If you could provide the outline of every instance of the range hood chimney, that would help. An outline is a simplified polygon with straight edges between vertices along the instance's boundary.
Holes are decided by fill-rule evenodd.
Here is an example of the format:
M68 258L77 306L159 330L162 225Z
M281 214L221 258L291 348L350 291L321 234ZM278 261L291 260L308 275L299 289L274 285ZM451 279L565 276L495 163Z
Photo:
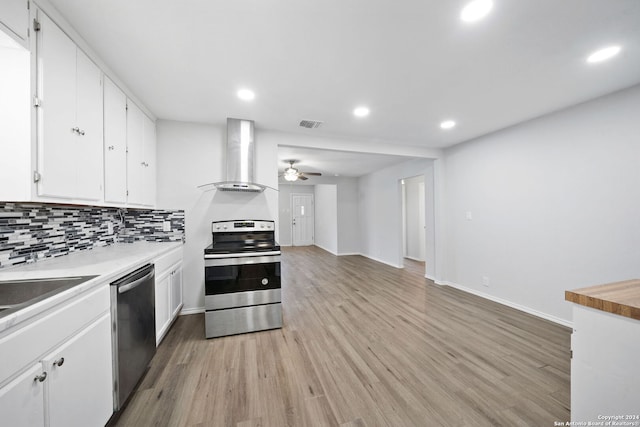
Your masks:
M267 187L254 182L254 121L241 119L227 118L227 149L226 172L226 181L215 183L216 188L222 191L251 192L262 192Z

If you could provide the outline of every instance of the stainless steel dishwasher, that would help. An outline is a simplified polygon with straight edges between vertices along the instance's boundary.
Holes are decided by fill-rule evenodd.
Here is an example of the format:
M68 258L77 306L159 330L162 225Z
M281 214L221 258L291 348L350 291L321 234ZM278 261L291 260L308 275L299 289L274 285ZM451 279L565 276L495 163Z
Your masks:
M156 351L155 312L155 272L153 264L148 264L119 279L111 284L112 344L113 349L114 403L114 411L120 410L144 374Z

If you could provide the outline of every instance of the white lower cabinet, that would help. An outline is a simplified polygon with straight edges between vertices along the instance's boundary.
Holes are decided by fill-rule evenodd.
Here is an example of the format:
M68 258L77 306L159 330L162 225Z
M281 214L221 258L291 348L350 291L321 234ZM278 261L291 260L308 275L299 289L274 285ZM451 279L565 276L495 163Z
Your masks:
M169 301L170 277L170 272L166 272L161 275L156 276L155 298L156 308L155 306L156 318L155 317L156 324L156 344L158 345L162 338L165 334L170 324Z
M103 426L110 417L113 411L111 344L110 336L111 320L110 314L107 313L77 335L43 359L42 364L43 371L49 373L44 384L48 389L45 398L50 427Z
M171 272L170 289L170 307L171 317L174 318L178 315L183 305L183 294L182 273L183 269L181 263Z
M640 394L637 389L640 381L640 366L637 361L640 350L640 321L631 318L575 304L573 308L573 332L571 338L572 357L571 362L571 421L593 425L603 421L603 416L616 415L621 416L619 425L637 425L638 419L630 417L640 416ZM631 424L622 424L623 420Z
M156 344L158 345L167 333L172 323L179 314L183 304L182 277L182 248L178 248L160 257L154 261L156 272L155 300L156 304Z
M73 299L46 313L32 322L0 336L0 351L2 355L0 367L0 425L6 426L53 427L103 427L108 421L113 411L113 395L110 300L108 284L103 284L96 289Z
M37 363L30 368L21 375L0 389L0 409L2 424L14 427L39 426L43 426L45 421L43 400L44 398L44 382L46 378L43 373L41 364Z

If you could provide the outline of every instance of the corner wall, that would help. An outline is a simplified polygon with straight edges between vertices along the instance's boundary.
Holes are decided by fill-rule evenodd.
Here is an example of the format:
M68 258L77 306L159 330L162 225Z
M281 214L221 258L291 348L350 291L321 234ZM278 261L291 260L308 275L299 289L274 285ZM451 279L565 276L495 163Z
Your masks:
M186 242L184 246L183 261L184 313L202 312L204 305L204 270L203 251L211 242L211 222L216 220L243 219L262 219L278 221L278 194L276 190L268 189L261 193L203 191L199 185L221 181L225 179L226 133L224 127L183 122L159 120L157 124L157 162L158 166L157 183L157 206L166 209L178 208L184 210ZM260 183L277 189L277 142L258 133L256 137L256 160L255 179Z
M570 304L564 301L564 290L640 277L640 139L640 86L626 90L447 149L444 156L444 176L446 240L444 282L520 307L549 319L568 324L571 318ZM489 286L483 286L483 277L487 278Z
M435 240L435 226L433 198L434 197L433 160L423 159L416 159L389 167L368 175L359 178L358 186L359 202L358 206L360 245L360 251L363 255L375 260L397 267L402 267L402 207L400 179L421 175L425 175L425 197L426 205L425 216L426 220L425 239L427 247L426 256L427 276L432 276L431 268L435 268L434 250Z
M319 184L315 186L315 216L314 214L315 224L314 241L315 245L335 255L338 255L338 217L337 194L337 186L330 184Z

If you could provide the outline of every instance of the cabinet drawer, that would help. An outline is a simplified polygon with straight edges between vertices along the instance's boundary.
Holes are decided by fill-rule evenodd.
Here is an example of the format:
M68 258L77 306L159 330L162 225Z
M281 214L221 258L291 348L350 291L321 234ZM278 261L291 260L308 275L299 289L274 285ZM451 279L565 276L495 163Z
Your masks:
M154 261L156 276L157 277L161 275L168 270L175 264L182 261L182 246L173 250L168 253L161 256Z
M110 305L109 287L106 283L98 288L89 292L45 313L42 317L31 323L0 339L0 354L2 354L2 363L0 363L0 385L4 383L7 379L20 371L25 367L37 361L55 346L59 344L103 313L109 311Z

